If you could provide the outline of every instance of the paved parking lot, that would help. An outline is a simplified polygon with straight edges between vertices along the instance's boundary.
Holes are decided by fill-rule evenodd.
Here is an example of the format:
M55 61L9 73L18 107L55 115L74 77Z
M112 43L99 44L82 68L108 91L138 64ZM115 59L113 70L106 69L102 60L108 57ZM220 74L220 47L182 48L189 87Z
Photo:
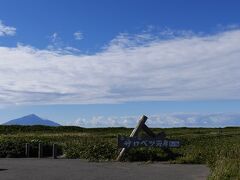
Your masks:
M0 179L3 180L157 180L177 180L175 179L184 180L199 180L206 179L209 173L209 169L203 165L182 165L178 164L158 163L133 163L107 162L103 162L99 163L95 162L89 162L84 160L72 159L0 159Z

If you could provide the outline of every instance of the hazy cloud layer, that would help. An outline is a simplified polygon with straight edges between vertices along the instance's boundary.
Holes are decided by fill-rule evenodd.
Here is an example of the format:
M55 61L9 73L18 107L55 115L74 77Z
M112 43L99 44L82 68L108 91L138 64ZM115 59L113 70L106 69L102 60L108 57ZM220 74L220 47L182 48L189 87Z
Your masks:
M177 113L173 114L165 114L149 116L149 118L147 121L147 125L150 127L160 127L164 128L169 127L217 127L236 126L240 126L240 114L227 114L222 113L208 114L186 113ZM121 116L119 117L115 116L109 117L99 116L95 116L89 119L84 118L80 118L75 121L68 124L68 125L72 125L84 127L135 127L140 117L134 116Z
M23 46L19 45L14 48L4 47L0 47L0 105L9 104L45 104L96 103L115 103L132 101L189 100L207 100L240 99L240 44L240 29L226 31L218 34L205 36L200 36L190 32L183 32L176 36L172 33L163 31L161 36L152 35L151 33L146 33L134 35L121 34L114 39L100 52L93 55L89 55L70 53L64 49L51 49L41 50L28 46ZM166 33L171 35L171 38L162 38ZM57 33L52 38L57 41ZM12 28L12 33L16 31Z
M11 36L15 35L16 32L16 28L14 27L8 26L4 24L3 23L0 19L0 36Z

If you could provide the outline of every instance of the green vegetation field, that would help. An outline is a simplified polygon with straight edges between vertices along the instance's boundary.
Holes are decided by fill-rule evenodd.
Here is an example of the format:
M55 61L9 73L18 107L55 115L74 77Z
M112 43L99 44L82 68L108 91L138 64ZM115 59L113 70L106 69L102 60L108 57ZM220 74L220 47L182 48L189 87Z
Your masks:
M181 140L183 144L182 148L174 149L139 148L128 151L125 157L124 161L169 161L172 163L197 163L206 164L210 167L211 171L210 179L240 179L240 127L231 127L227 128L176 128L162 129L156 128L152 130L157 133L164 131L168 138L172 138ZM43 156L51 156L51 144L55 142L58 146L58 154L67 158L81 158L88 159L92 161L113 160L115 159L119 151L117 147L117 135L124 135L128 136L131 133L132 129L124 128L96 128L88 129L77 127L64 127L28 126L0 126L0 157L24 157L24 146L27 142L32 144L30 156L37 156L37 145L40 141L44 146Z

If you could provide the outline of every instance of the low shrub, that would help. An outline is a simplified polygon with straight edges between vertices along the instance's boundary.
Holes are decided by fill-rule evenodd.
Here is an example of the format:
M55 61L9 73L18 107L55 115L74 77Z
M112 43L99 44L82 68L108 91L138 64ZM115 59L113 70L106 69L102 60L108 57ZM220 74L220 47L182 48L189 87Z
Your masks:
M108 142L101 142L90 144L92 143L83 143L79 142L77 143L67 143L64 148L64 153L67 158L74 158L87 159L91 161L108 160L114 159L116 156L117 152L117 148L112 144Z
M7 157L8 158L12 158L23 157L25 152L25 149L23 145L25 143L21 141L15 141L1 140L0 143L0 157L3 158Z
M150 148L148 148L140 147L142 148L129 149L131 150L127 151L124 157L124 160L129 161L164 161L173 160L177 158L180 154L176 153L169 149Z
M240 159L229 159L226 158L215 161L215 165L213 169L212 167L212 171L211 174L209 178L209 180L225 180L229 179L236 180L240 179Z

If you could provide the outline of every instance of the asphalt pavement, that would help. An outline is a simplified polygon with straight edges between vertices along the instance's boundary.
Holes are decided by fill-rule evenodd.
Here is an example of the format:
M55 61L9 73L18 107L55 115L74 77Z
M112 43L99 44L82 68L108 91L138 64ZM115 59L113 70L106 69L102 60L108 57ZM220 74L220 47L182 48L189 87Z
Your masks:
M161 162L150 163L138 162L131 163L127 162L89 162L84 160L74 159L28 159L11 159L6 158L4 159L0 159L0 180L201 180L206 179L209 174L209 169L204 165L175 164L172 164Z

